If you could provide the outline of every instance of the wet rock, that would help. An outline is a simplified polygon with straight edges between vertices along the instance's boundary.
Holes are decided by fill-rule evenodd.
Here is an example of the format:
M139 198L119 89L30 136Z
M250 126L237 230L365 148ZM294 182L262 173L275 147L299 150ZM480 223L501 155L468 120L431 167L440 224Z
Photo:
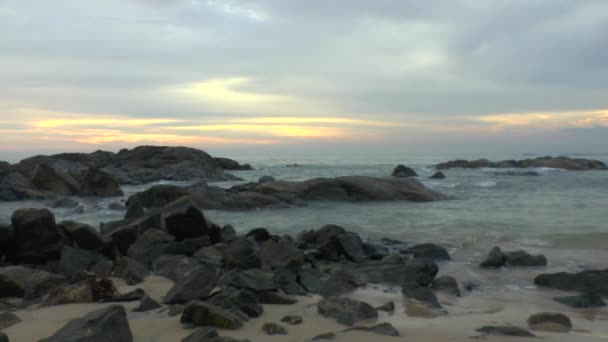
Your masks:
M390 313L393 313L395 310L395 305L393 301L390 301L376 308L378 311L382 311Z
M299 274L299 282L303 287L306 290L311 293L316 293L314 294L319 294L324 285L324 281L318 276L308 271L301 271Z
M329 278L324 282L320 290L320 294L324 297L330 297L337 296L354 291L356 289L360 286L364 285L364 283L356 274L351 271L344 269L340 269L331 274Z
M326 317L335 319L338 323L350 326L359 321L365 320L378 319L378 311L366 303L348 298L338 297L331 297L329 298L325 298L318 302L317 307L319 313Z
M101 258L99 255L93 252L67 246L64 246L61 255L59 262L59 269L61 273L65 275L68 279L73 280L79 279L85 276L88 272Z
M444 173L440 171L438 171L434 173L430 178L431 179L445 179L446 177Z
M246 238L237 238L236 240L229 244L220 248L220 251L223 255L223 260L222 262L225 268L229 269L238 268L242 269L259 268L260 266L260 261L256 247L253 242Z
M403 178L412 177L416 177L418 176L416 172L413 169L401 164L400 164L393 170L392 175L392 176L397 177L405 177Z
M520 251L506 252L503 253L506 260L506 265L514 267L538 267L547 265L547 258L543 255L532 255L524 251Z
M161 208L184 196L188 196L190 193L185 189L181 187L173 185L154 185L146 190L133 195L126 201L126 206L129 207L136 204L145 208Z
M562 332L569 332L572 328L572 323L570 319L565 315L560 313L539 313L533 315L529 317L528 322L530 329L535 330L543 331Z
M182 240L200 237L208 234L207 229L207 223L203 214L195 203L188 197L182 197L162 208L161 221L163 230L176 237L177 240Z
M294 297L277 292L268 291L267 292L263 292L258 295L259 300L261 304L282 305L291 305L296 303L299 301Z
M278 268L283 268L288 266L297 267L301 266L305 261L304 251L298 249L294 242L288 237L282 237L277 241L270 239L262 243L259 249L259 255L261 262L262 269L272 270Z
M126 281L130 285L135 285L141 283L150 273L147 267L138 261L132 258L124 257L119 260L116 265L114 272L114 276L122 279Z
M225 329L238 329L243 326L243 322L236 316L231 313L204 302L198 301L191 301L186 307L181 317L181 323L192 324L199 326L207 326Z
M220 308L228 311L234 313L244 314L247 317L260 317L264 311L257 294L248 290L241 290L230 287L226 287L219 292L214 294L207 302Z
M352 328L345 330L345 332L350 331L364 331L386 336L398 337L400 334L398 330L393 327L390 323L382 323L369 327L358 327Z
M275 181L274 177L270 176L263 176L259 178L258 183L263 184L261 183L273 182Z
M12 226L15 231L14 246L15 256L18 262L23 263L42 263L59 258L63 245L62 234L56 225L54 215L46 209L18 209L13 213L11 218Z
M293 267L293 265L289 265L291 266L275 270L273 275L273 279L278 288L279 288L289 295L306 295L308 292L300 283L298 280L298 275L296 269L300 267Z
M317 230L312 230L304 231L300 232L296 240L303 243L310 244L320 246L325 244L329 242L331 238L341 234L346 233L345 229L339 226L335 225L326 225L321 228Z
M461 295L457 280L453 276L447 275L436 278L432 284L432 289L435 291L443 292L453 296L460 297Z
M502 252L501 248L496 246L492 248L486 258L480 263L480 267L485 268L498 268L502 267L505 263L506 259Z
M159 303L149 296L145 295L142 299L138 307L132 310L135 312L143 312L152 310L157 309L162 307Z
M1 332L0 333L0 342L9 342L9 339L7 335Z
M286 335L288 334L286 329L282 326L276 323L265 323L262 328L262 331L266 333L268 335Z
M38 189L60 195L68 196L78 194L80 191L80 185L77 180L72 177L71 175L64 171L56 169L47 164L39 164L35 170L31 181Z
M333 340L336 336L334 333L330 332L329 333L325 333L315 336L310 340L312 341L329 340Z
M0 313L0 330L3 330L8 328L21 322L21 319L14 314L10 312L2 312L4 313Z
M352 233L343 233L331 237L328 242L327 242L321 246L321 253L324 258L330 260L338 260L342 256L351 261L356 262L362 262L368 259L363 249L363 243L358 234Z
M291 325L297 325L302 323L303 322L303 318L301 316L297 315L285 315L280 321Z
M430 243L420 244L399 252L405 254L410 254L414 256L414 258L427 258L435 260L451 260L450 256L446 249L440 246Z
M219 338L218 332L214 328L208 327L203 327L196 330L193 333L181 340L181 342L206 342L217 341L214 339Z
M593 292L601 296L608 296L608 269L603 270L587 270L576 273L567 273L563 272L551 274L542 274L536 277L534 281L536 285L566 291Z
M587 292L579 295L571 296L567 296L557 297L553 298L555 301L568 306L576 308L586 308L603 307L607 305L602 298L598 294L591 292Z
M535 335L528 331L522 328L510 326L485 326L481 328L475 330L484 335L508 336L519 337L535 337Z
M106 247L110 243L110 239L102 235L94 228L86 224L69 221L64 221L59 223L59 226L67 231L68 236L78 248L86 250L100 251Z
M137 238L137 240L131 245L127 251L127 255L144 263L146 263L154 259L154 254L153 247L158 244L163 244L174 241L175 237L159 229L152 228L147 230Z
M224 275L222 279L222 283L225 283L236 288L250 290L258 293L268 291L272 291L277 290L277 285L274 281L272 275L269 274L257 269L249 269L244 271L234 270Z
M46 271L38 269L34 269L22 266L9 266L5 267L0 267L0 277L7 279L24 289L24 298L29 299L40 297L55 288L65 285L67 282L66 278L60 275L50 273Z
M135 200L130 201L128 206L124 218L127 219L135 219L140 218L145 216L145 209L143 205L142 205L140 201L135 199Z
M124 307L116 305L94 311L81 318L74 319L60 329L51 337L41 340L41 342L103 342L107 341L120 342L133 342L133 337L129 325Z
M220 235L220 241L218 242L226 243L230 243L236 240L237 236L236 232L233 226L229 225L226 225L221 228Z
M70 198L66 197L53 201L50 207L53 208L63 208L70 209L78 207L79 203L76 201Z
M217 273L214 267L202 266L197 270L195 271L187 277L174 285L165 296L164 303L169 305L176 304L185 304L192 300L201 300L207 298L217 283Z
M249 231L246 235L246 237L253 238L256 242L261 243L266 241L270 239L271 235L270 234L266 228L256 228Z
M404 266L402 274L402 287L425 287L431 285L439 269L436 263L430 259L414 259L414 260L407 262Z
M246 171L253 170L253 167L249 164L244 164L242 165L236 161L228 158L218 157L214 157L213 160L219 168L224 169L222 170L239 171Z
M83 196L95 196L99 197L122 196L123 192L116 178L104 171L90 166L87 171L77 176L79 183L79 194Z
M369 260L381 260L389 255L389 249L386 247L382 245L374 243L368 242L367 242L363 244L363 250Z
M25 290L22 286L3 275L0 275L0 298L21 297L25 296Z

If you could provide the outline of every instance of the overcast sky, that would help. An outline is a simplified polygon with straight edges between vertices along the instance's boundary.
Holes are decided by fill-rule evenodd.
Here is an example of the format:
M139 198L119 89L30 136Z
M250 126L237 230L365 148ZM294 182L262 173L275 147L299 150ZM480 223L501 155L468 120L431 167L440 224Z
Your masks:
M115 149L143 144L180 144L233 153L285 151L393 151L424 153L471 151L480 153L503 152L607 152L608 134L608 0L379 0L367 1L223 0L55 0L0 0L0 154L74 150Z

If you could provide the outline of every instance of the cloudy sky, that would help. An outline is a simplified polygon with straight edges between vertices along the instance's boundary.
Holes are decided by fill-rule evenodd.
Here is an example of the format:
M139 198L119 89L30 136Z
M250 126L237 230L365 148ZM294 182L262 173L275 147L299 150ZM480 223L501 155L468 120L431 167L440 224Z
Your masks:
M518 152L607 152L608 131L608 0L375 0L371 1L263 0L0 0L0 154L76 150L115 149L143 144L190 145L213 151L249 152L289 150L353 153L366 150L430 153L439 151Z

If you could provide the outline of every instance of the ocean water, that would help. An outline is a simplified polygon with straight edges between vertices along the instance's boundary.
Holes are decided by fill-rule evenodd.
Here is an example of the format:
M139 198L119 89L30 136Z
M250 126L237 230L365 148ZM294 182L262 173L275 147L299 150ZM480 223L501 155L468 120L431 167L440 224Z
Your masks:
M303 207L241 211L205 210L205 216L219 224L231 224L242 233L256 227L267 227L271 232L295 234L304 229L318 228L326 224L338 224L367 238L389 237L413 243L433 242L446 246L455 260L441 270L459 273L472 280L483 277L483 272L475 267L492 246L498 245L508 250L522 248L533 253L544 253L549 258L549 271L565 270L572 271L595 267L606 268L608 257L608 171L569 172L564 170L535 168L542 176L498 176L493 173L506 169L453 169L444 171L447 177L443 180L432 180L428 178L436 171L429 165L454 158L446 157L394 157L388 158L376 156L356 157L233 157L241 162L251 163L256 170L232 172L246 181L255 181L262 176L269 175L281 180L302 180L318 177L332 177L352 175L387 176L397 164L402 163L414 168L422 182L433 189L450 195L453 199L429 203L394 202L354 203L326 202L312 202ZM123 187L126 195L122 198L92 199L76 198L84 206L82 214L68 209L53 209L58 221L66 219L84 222L97 226L101 222L123 218L124 212L109 210L108 204L126 199L132 193L146 189L149 185ZM483 282L488 285L503 288L508 285L511 292L530 287L531 281L529 270L494 275ZM27 200L27 202L0 202L0 221L9 221L13 210L23 207L41 207L49 204ZM241 182L221 182L214 185L227 187ZM608 161L608 156L586 156L590 158ZM505 158L523 158L523 156L505 156ZM298 164L298 167L286 167L291 164ZM176 183L184 185L190 182Z

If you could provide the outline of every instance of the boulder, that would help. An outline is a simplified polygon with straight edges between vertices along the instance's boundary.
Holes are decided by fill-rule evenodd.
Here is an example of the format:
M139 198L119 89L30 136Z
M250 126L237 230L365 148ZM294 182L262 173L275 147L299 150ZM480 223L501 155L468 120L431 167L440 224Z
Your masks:
M222 262L225 268L230 269L234 268L247 269L260 267L260 261L256 247L253 242L246 238L238 238L229 244L219 248L219 249L223 256Z
M559 313L554 313L547 312L535 314L529 317L527 322L531 330L547 331L558 332L570 332L572 329L572 323L570 319L566 315Z
M153 228L147 230L137 238L137 240L131 245L127 251L127 255L142 262L142 263L146 263L154 259L155 255L150 255L154 246L158 244L163 244L169 242L175 241L175 237L159 229Z
M278 288L280 288L284 292L289 295L305 295L309 292L300 284L299 277L297 271L300 267L298 264L293 264L286 267L274 270L273 279Z
M12 215L11 220L15 233L14 245L15 257L19 263L42 263L59 258L63 245L63 241L61 233L56 225L54 215L46 209L18 209Z
M79 206L79 202L76 201L68 197L64 197L62 198L54 201L50 206L52 208L62 208L71 209L75 208Z
M78 194L80 191L80 183L66 172L54 168L47 164L39 164L35 170L31 181L38 189L60 195L68 196Z
M181 342L209 342L213 341L215 342L219 335L216 329L209 327L203 327L196 330L191 334L181 340Z
M259 293L258 297L261 304L280 305L291 305L297 303L298 301L296 298L279 292L269 291Z
M15 232L14 228L10 225L4 224L0 224L0 261L5 255L9 259L13 258L12 253L13 255Z
M311 293L318 294L324 286L324 282L321 277L309 271L300 271L298 275L299 275L298 280L299 284L301 284L304 289Z
M378 318L378 314L377 310L367 303L348 298L338 297L332 297L326 298L318 302L317 307L319 313L328 318L336 319L337 322L344 325L350 326L359 321L376 319Z
M506 265L514 267L541 267L547 265L547 258L543 255L533 255L521 250L520 251L506 252L503 253L506 260Z
M106 247L111 241L108 237L102 235L94 228L86 224L69 221L64 221L59 223L59 227L62 227L67 233L69 237L78 248L86 250L100 251Z
M303 322L303 318L301 316L297 315L285 315L281 320L281 322L287 323L291 325L297 325L302 323Z
M163 230L176 237L177 240L182 240L200 237L208 234L207 229L207 222L203 214L195 203L188 197L182 197L162 208L161 221Z
M471 161L463 160L455 160L435 165L436 169L440 170L454 168L537 168L541 167L550 168L555 168L575 171L584 170L606 170L608 167L601 161L585 159L576 159L562 156L556 157L547 156L533 159L517 160L506 160L498 162L492 162L486 159L475 160Z
M486 258L480 263L480 267L485 268L499 268L503 266L505 264L506 260L502 251L500 247L497 246L492 248Z
M399 252L405 254L410 254L414 256L414 258L427 258L435 260L451 260L450 256L446 249L442 247L435 244L429 243L419 244L407 249Z
M430 175L430 179L445 179L446 177L444 173L440 171L435 172L431 177Z
M206 266L202 266L197 270L184 279L174 285L165 296L164 303L169 305L178 304L185 304L193 300L202 300L208 297L217 283L217 272L215 268Z
M270 234L266 228L256 228L249 231L246 235L246 237L252 238L258 243L262 243L270 239L271 235Z
M603 270L587 270L576 273L567 273L563 272L551 274L541 274L535 278L534 283L539 286L552 288L565 291L593 292L601 296L608 296L608 269Z
M286 329L282 326L276 323L272 323L268 322L262 326L262 331L266 333L268 335L287 335L288 333Z
M259 178L258 183L264 183L277 181L271 176L263 176Z
M352 233L343 233L331 237L328 242L327 242L321 246L321 252L323 257L329 260L339 260L339 257L343 256L347 259L354 262L361 262L367 260L367 256L363 248L363 243L358 234Z
M100 260L101 256L93 252L87 251L82 249L65 246L64 245L59 262L59 269L62 274L66 275L67 278L71 280L75 280L83 278L94 265Z
M22 266L9 266L5 267L0 267L0 277L7 279L11 282L16 284L24 290L24 298L31 299L39 297L44 295L53 289L65 285L67 282L66 278L60 275L50 273L40 269L35 269Z
M246 171L253 170L252 166L249 164L244 164L242 165L238 162L234 160L227 158L218 157L214 157L213 159L215 163L216 163L218 167L224 170L235 171Z
M272 275L264 272L258 269L249 269L244 271L238 270L234 270L224 275L221 282L239 289L247 289L258 293L261 292L277 290L277 285L273 279Z
M180 282L195 272L206 266L197 260L197 259L190 257L178 255L172 255L164 254L166 255L161 255L152 262L152 269L155 274L172 280L175 282Z
M124 307L118 305L114 305L90 313L81 318L74 319L67 324L50 337L42 340L39 342L105 342L109 341L116 342L133 342L133 337L129 325Z
M135 285L141 283L150 273L147 267L138 261L132 258L124 257L117 262L113 275L126 281L130 285Z
M592 308L603 307L607 305L602 298L598 294L591 292L587 292L579 295L571 296L554 297L555 301L568 306L576 308Z
M91 167L86 171L79 176L81 177L77 177L80 184L79 190L79 194L83 196L110 197L108 196L122 196L123 192L117 179L108 173L97 168Z
M402 287L426 287L432 284L438 271L438 266L432 259L415 259L406 263L401 274L402 280Z
M317 230L313 230L305 231L300 232L297 238L297 241L304 243L320 246L325 244L329 242L331 238L336 236L340 234L346 233L345 229L339 226L335 225L327 225Z
M378 311L382 311L390 313L393 313L395 310L395 303L392 301L390 301L376 308Z
M223 256L221 252L214 246L206 246L201 248L194 253L193 258L194 258L206 264L218 267L222 267L222 260Z
M225 243L230 243L234 241L237 237L236 231L235 230L233 226L229 225L224 225L226 226L223 226L220 232L220 241L218 242Z
M145 216L145 209L144 207L139 200L132 200L127 208L124 218L127 219L135 219L140 218Z
M432 288L434 291L443 292L453 296L460 297L461 295L457 280L452 276L448 275L444 275L435 279L432 284Z
M156 301L154 299L147 295L145 295L142 299L138 307L132 310L135 312L144 312L156 309L161 308L161 305Z
M400 164L393 170L392 175L392 176L397 177L405 177L403 178L412 177L416 177L418 176L416 172L413 169L402 164Z
M225 287L219 292L214 293L211 298L207 299L207 302L217 307L233 313L246 315L244 317L260 317L263 313L263 307L259 301L258 295L252 291L233 288L234 287Z
M9 339L7 335L1 332L0 333L0 342L9 342Z
M365 242L363 245L363 250L369 260L381 260L388 256L390 253L389 249L387 247L377 243L369 242Z
M128 208L134 205L138 205L144 208L161 208L170 203L184 196L188 196L190 193L185 189L181 187L173 185L154 185L146 190L130 196L126 203L127 208Z
M298 267L302 265L305 259L304 252L298 248L290 237L286 236L281 238L277 241L270 239L262 243L259 249L259 255L262 268L271 270L273 269L286 267L290 265L294 267Z
M331 274L329 278L324 282L320 290L320 294L324 297L330 297L337 296L354 291L365 283L353 272L349 270L345 269L339 269Z
M522 337L535 337L535 335L525 329L517 327L511 326L485 326L481 328L475 330L483 335L507 336Z
M25 289L22 286L3 275L0 275L0 299L14 297L23 297L25 293Z
M243 321L233 314L207 303L199 301L191 301L185 308L181 318L181 323L192 324L198 326L214 327L224 329L240 329L243 325Z

